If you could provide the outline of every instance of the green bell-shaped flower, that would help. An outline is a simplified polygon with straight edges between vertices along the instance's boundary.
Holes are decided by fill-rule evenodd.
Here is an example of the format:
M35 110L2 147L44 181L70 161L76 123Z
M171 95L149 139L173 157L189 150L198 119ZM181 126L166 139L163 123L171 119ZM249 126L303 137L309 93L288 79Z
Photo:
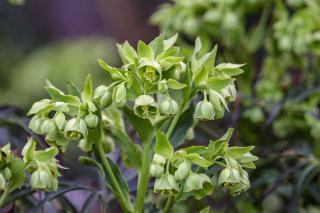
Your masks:
M144 119L151 118L152 118L157 114L158 110L157 106L154 100L151 96L147 95L141 95L135 100L134 111L136 115Z
M178 105L176 101L170 98L167 99L161 102L159 107L161 115L162 114L169 115L173 115L177 113L179 109Z
M41 128L41 132L46 135L49 135L53 137L58 133L58 129L54 120L50 119L46 119L42 124Z
M149 168L150 175L154 177L159 178L163 175L164 171L164 166L156 163L152 163L150 166L150 170Z
M175 172L175 179L179 181L183 180L190 174L191 170L190 162L187 160L185 160L181 163L180 164Z
M199 200L204 198L212 193L214 189L214 187L211 180L207 175L203 174L199 174L201 178L201 181L202 185L201 189L195 190L193 192L194 197Z
M90 114L86 115L84 119L87 125L87 127L92 129L97 127L99 123L99 119L98 116L92 113L88 113Z
M65 135L68 139L75 140L79 140L85 137L86 137L87 133L87 127L86 122L82 119L76 118L72 118L72 119L68 121L65 127Z
M200 120L213 120L215 117L215 113L213 105L209 101L206 100L198 102L195 108L194 118Z
M187 178L184 184L184 192L192 192L195 198L197 199L201 199L211 194L213 190L213 185L211 179L206 175L202 173L201 174L191 173L190 174Z
M165 165L166 161L166 159L162 156L158 154L154 154L153 161L154 163L162 165L162 166Z
M112 103L113 99L112 101L112 94L108 89L102 97L101 96L100 102L100 106L101 108L105 108L109 107Z
M29 128L34 132L38 134L42 134L41 129L42 125L44 121L44 119L37 115L36 115L32 117L29 123Z
M178 185L175 180L173 175L169 174L163 174L161 177L156 179L154 186L154 190L155 192L167 195L174 195L178 193L179 192L179 188Z
M220 90L220 94L224 97L226 101L231 102L235 100L237 92L236 91L235 85L233 83Z
M148 61L144 60L139 63L138 72L138 74L139 78L151 84L156 84L161 80L162 76L161 71L161 67L157 62L153 61Z
M30 184L33 189L41 189L45 190L50 191L51 187L52 187L51 182L52 177L49 171L38 169L34 171L31 176Z
M7 182L3 174L1 172L0 174L0 188L1 190L5 190L6 188Z
M55 122L57 127L58 127L59 130L63 130L65 126L66 122L65 114L62 112L57 112L57 113L54 119Z

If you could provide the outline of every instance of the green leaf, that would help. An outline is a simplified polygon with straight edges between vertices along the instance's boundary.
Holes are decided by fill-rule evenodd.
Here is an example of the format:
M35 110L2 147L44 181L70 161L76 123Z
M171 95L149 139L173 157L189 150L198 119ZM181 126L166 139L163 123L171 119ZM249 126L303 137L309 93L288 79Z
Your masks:
M150 141L153 134L154 129L151 123L148 119L143 119L135 115L132 110L126 107L123 111L125 113L126 117L137 133L140 137L143 143L146 143Z
M152 60L153 60L155 56L154 57L154 53L152 47L149 46L142 41L140 40L138 43L137 49L138 55L141 58L146 58Z
M138 146L136 145L126 133L121 130L114 128L111 127L111 131L113 135L113 136L116 140L116 144L117 142L119 144L122 151L127 157L130 161L130 165L138 169L140 169L142 164L142 153Z
M82 94L82 99L85 101L89 101L91 100L93 96L93 92L92 79L91 75L88 75L86 78L84 85L84 88Z
M171 159L172 155L173 157L174 151L173 147L170 143L167 137L163 132L157 131L156 136L156 143L154 148L154 152L166 158L167 159Z
M137 58L137 54L133 47L128 43L128 41L127 40L124 44L120 45L117 44L118 51L120 55L124 60L124 62L135 63L135 62Z
M165 35L161 34L149 43L149 46L152 47L153 51L156 56L160 54L162 51L163 53L164 45L164 36Z
M34 159L41 162L49 161L53 159L59 152L57 148L55 147L51 147L47 148L47 149L34 152Z
M81 103L80 99L76 96L70 95L66 95L60 90L55 87L48 81L47 82L47 86L46 84L45 88L49 94L52 100L58 102L62 102L67 103L73 106L79 107L79 106Z
M222 89L234 81L236 79L231 78L225 79L219 79L214 77L210 77L207 81L207 88L209 89L216 90L220 90Z
M217 70L222 72L231 77L234 76L242 74L244 71L239 67L242 67L246 64L237 64L227 63L223 63L218 65L214 68Z
M168 79L166 83L169 88L172 89L182 89L186 87L186 85L179 82L173 79Z
M207 148L208 147L202 146L190 146L186 148L183 149L188 153L186 154L190 154L195 153L200 155L206 152Z
M44 99L34 103L31 108L27 114L27 115L31 115L40 113L44 113L48 112L52 110L54 106L54 103L49 99Z
M235 146L233 147L228 148L227 152L226 150L226 155L234 159L237 159L241 157L245 154L249 152L253 149L254 149L254 146L240 147Z
M209 145L208 146L207 151L204 156L205 158L209 160L213 160L217 157L219 156L223 156L227 150L228 147L228 143L232 136L232 134L234 130L233 128L229 128L225 134L220 138L219 139L214 141L210 141Z
M102 166L95 160L89 157L85 156L80 156L79 158L79 162L81 165L88 166L96 167L99 171L104 178L105 176L105 174Z
M172 47L176 41L178 37L178 34L175 34L175 35L171 37L168 39L164 40L164 51L165 51Z
M190 160L193 163L201 167L206 168L212 165L213 164L212 162L207 160L199 155L200 154L193 153L191 154L186 155L186 158Z
M208 81L208 74L209 74L207 69L203 68L201 71L196 74L194 79L195 85L199 88L205 88Z
M9 193L18 188L20 188L23 186L25 179L25 166L24 162L20 159L11 155L10 158L9 170L10 168L12 175L10 182L8 186Z
M80 99L80 90L75 84L71 82L67 82L67 86L68 94L79 97Z
M210 213L210 207L205 207L207 208L202 209L199 213Z
M182 144L185 140L187 132L193 125L193 118L194 106L192 103L187 110L183 113L181 115L176 125L170 138L170 141L173 146L176 147Z
M110 74L111 78L114 80L125 80L125 77L122 75L121 70L110 66L102 60L100 59L98 59L98 62L99 64L103 69L104 70L109 74Z

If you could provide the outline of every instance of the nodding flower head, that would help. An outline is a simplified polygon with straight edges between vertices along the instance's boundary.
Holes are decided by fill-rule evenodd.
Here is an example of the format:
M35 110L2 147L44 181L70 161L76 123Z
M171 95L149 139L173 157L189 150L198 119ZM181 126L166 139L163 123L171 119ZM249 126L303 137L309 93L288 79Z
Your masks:
M153 117L157 114L158 110L157 106L154 100L151 96L147 95L140 95L135 101L134 111L136 115L144 119Z
M87 127L86 122L82 119L77 118L73 118L67 122L65 129L65 136L68 138L72 140L79 140L85 137L86 137L87 133Z
M178 105L176 101L170 98L168 99L167 99L161 102L159 107L161 115L162 114L173 115L177 113L179 109Z
M215 113L214 108L211 102L205 100L203 101L198 102L195 108L194 118L196 119L203 120L213 120L215 116Z
M152 61L143 61L140 65L138 69L138 76L142 79L151 84L156 84L160 81L162 76L161 73L161 69L160 65L156 62Z

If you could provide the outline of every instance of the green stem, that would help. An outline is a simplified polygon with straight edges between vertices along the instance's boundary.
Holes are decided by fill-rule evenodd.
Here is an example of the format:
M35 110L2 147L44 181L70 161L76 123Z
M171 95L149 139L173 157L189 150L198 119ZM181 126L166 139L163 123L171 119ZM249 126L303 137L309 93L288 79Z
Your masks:
M133 212L133 208L130 202L124 194L120 187L110 166L106 158L101 142L100 141L97 145L98 153L105 168L109 175L113 186L114 186L118 196L119 202L121 206L125 211L126 212Z
M142 213L144 209L145 194L146 194L148 188L149 178L150 156L150 142L146 142L148 143L144 144L143 151L142 168L140 171L139 176L138 189L137 194L136 207L135 212L140 213Z
M169 197L166 203L165 207L163 211L163 213L167 213L170 212L171 209L174 203L174 196L169 196Z
M173 119L170 125L166 135L167 135L168 138L170 138L171 134L172 134L175 127L178 121L180 116L180 112L176 114Z
M7 197L9 193L9 190L7 189L5 189L0 198L0 208L2 208L2 206Z

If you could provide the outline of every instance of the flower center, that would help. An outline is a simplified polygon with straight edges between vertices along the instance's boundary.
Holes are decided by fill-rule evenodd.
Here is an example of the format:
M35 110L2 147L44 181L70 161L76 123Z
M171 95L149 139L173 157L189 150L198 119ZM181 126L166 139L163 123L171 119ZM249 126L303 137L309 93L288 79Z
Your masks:
M157 80L157 76L156 69L152 67L148 66L149 67L146 67L145 73L143 75L144 79L150 83L155 82Z

